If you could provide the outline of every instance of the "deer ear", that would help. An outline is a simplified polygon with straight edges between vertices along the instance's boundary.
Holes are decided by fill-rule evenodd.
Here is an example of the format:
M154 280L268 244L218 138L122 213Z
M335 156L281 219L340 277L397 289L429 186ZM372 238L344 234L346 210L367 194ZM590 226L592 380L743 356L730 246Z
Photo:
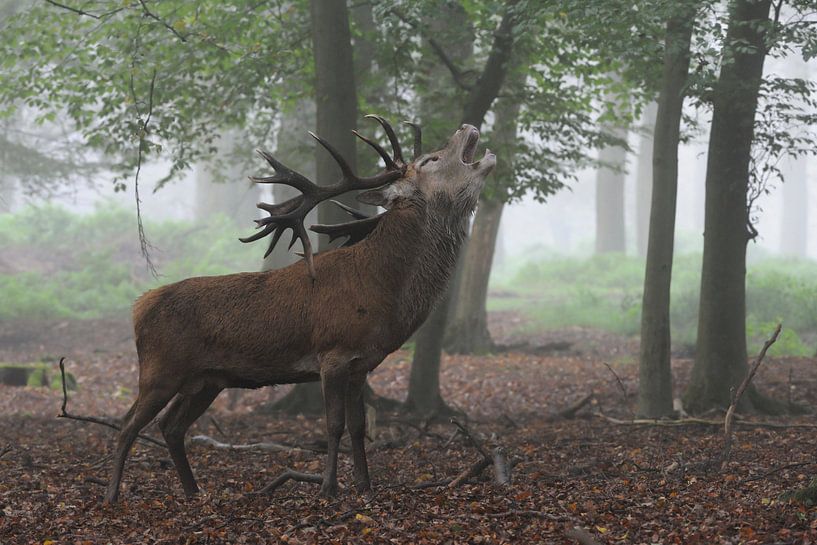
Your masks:
M362 203L371 205L380 206L387 209L391 207L396 200L410 196L413 190L412 185L401 180L387 186L362 192L357 196L357 200Z
M388 204L386 193L387 188L378 188L361 192L356 198L360 203L384 207Z

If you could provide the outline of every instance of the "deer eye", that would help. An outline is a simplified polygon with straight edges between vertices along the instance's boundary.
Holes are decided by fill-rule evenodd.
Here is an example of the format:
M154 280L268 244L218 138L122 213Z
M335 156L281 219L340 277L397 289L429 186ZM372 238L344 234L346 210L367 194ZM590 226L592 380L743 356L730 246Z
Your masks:
M419 167L421 168L425 165L430 162L438 161L440 157L434 156L425 159L420 163Z

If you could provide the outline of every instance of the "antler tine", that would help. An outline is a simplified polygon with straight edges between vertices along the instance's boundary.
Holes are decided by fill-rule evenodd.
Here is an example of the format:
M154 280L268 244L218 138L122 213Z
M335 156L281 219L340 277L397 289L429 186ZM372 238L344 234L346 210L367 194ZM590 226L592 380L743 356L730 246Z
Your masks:
M331 200L331 202L343 210L356 219L360 220L361 219L366 219L371 217L339 201L335 200Z
M307 131L311 136L329 152L338 164L342 172L344 179L351 180L357 180L358 178L356 174L352 170L348 163L338 151L325 140L311 131Z
M259 232L239 240L249 243L272 234L272 238L265 254L265 258L271 253L286 229L292 229L292 237L289 244L290 250L296 241L300 240L303 246L303 257L306 262L310 276L315 280L312 245L303 222L307 214L321 202L353 190L370 189L383 186L399 179L405 174L405 164L394 132L387 122L378 116L374 116L383 127L392 144L394 152L393 158L378 144L354 131L355 135L360 138L376 151L387 165L385 170L373 176L367 177L360 177L355 174L349 164L335 148L322 138L312 132L308 133L331 154L343 173L341 179L333 185L319 186L301 174L285 166L270 154L262 150L256 150L275 171L275 175L267 177L250 177L254 181L260 183L284 184L299 190L301 194L280 203L257 203L259 208L269 213L268 217L255 220ZM354 228L356 240L364 238L371 229L373 222ZM345 210L361 221L365 216L356 215L355 211L338 203Z
M370 146L378 153L383 160L385 164L387 170L395 170L399 168L392 159L380 145L364 136L355 130L351 130L353 134Z
M420 125L410 121L403 121L404 124L409 125L412 129L414 136L414 153L413 160L416 160L422 153L422 131Z
M372 114L369 114L363 117L375 119L380 124L387 136L393 148L393 158L395 162L399 162L405 164L402 154L402 150L400 144L394 131L390 124L381 116Z

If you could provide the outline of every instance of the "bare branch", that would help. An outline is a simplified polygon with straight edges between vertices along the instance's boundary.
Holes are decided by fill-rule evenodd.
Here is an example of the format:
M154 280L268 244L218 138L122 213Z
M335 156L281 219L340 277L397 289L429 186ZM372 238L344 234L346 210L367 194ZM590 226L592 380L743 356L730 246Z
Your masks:
M60 414L57 415L58 418L64 418L79 421L97 424L114 429L121 432L121 427L114 423L98 417L77 415L71 414L67 412L67 389L65 377L65 368L64 363L65 357L61 357L59 363L62 384L63 398ZM166 443L146 435L138 434L137 438L160 447L166 448Z
M139 137L137 157L137 165L134 180L134 184L137 218L137 227L141 253L145 259L148 268L154 278L158 278L158 274L150 256L149 249L150 245L147 239L144 228L141 211L141 200L139 190L139 180L143 159L143 154L149 125L152 115L154 100L154 91L157 72L154 68L150 84L148 102L148 110L144 121L139 120L140 124L138 135ZM135 107L137 108L137 114L141 117L137 104L137 98L135 92L132 71L130 81L130 88Z
M465 76L472 71L463 72L448 55L443 47L433 37L429 36L428 32L415 21L407 17L396 8L391 8L389 11L402 21L418 32L422 38L426 40L434 52L439 58L450 72L455 83L464 90L469 91L474 86L469 84L465 80Z
M724 421L724 447L721 456L720 464L722 472L726 468L731 452L733 436L733 424L735 411L742 397L755 375L765 356L767 351L777 340L782 328L782 324L778 324L772 335L764 344L748 373L739 386L728 408Z
M45 2L56 7L72 12L78 15L92 18L98 20L104 19L124 9L122 7L111 10L100 15L92 13L52 0L45 0Z

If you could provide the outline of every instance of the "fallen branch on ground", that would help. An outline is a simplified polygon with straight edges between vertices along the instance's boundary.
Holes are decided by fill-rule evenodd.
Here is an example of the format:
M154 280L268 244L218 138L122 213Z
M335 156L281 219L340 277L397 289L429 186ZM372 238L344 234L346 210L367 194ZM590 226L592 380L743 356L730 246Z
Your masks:
M252 494L270 494L289 480L293 480L297 482L304 482L314 484L323 484L323 476L316 474L311 474L300 472L288 468L271 482L258 491Z
M765 342L758 355L746 376L741 383L735 393L727 411L724 421L724 447L720 459L721 472L725 470L730 457L733 439L733 431L734 413L742 397L758 370L765 356L767 351L777 340L782 328L782 324L778 324L770 338Z
M511 482L511 471L516 461L509 462L502 447L498 446L490 453L479 439L472 434L468 427L453 417L451 421L458 429L446 443L447 446L457 435L463 435L481 455L481 459L475 462L455 477L434 481L421 482L410 487L414 489L422 489L446 486L450 488L456 488L475 479L488 467L494 466L494 479L497 484L506 485Z
M306 452L311 453L315 451L295 446L272 442L264 442L245 444L234 444L221 442L207 435L197 435L190 438L191 443L196 444L204 445L219 449L236 450L254 450L272 452Z
M64 363L65 357L61 357L59 363L63 395L63 399L61 407L61 412L56 416L59 418L64 418L79 421L98 424L121 432L121 427L113 422L100 418L91 416L75 415L67 412L67 389L65 375L65 368ZM161 441L140 433L137 438L158 447L167 448L165 443Z
M594 397L594 393L591 392L583 397L573 404L550 416L548 420L573 419L579 411L591 402Z
M724 421L709 420L697 418L687 418L675 420L664 420L646 419L624 420L609 416L599 412L594 412L593 415L615 425L638 426L673 427L694 426L704 426L721 427L724 425ZM817 429L817 424L797 423L760 422L741 420L735 420L734 425L752 428L787 429Z

